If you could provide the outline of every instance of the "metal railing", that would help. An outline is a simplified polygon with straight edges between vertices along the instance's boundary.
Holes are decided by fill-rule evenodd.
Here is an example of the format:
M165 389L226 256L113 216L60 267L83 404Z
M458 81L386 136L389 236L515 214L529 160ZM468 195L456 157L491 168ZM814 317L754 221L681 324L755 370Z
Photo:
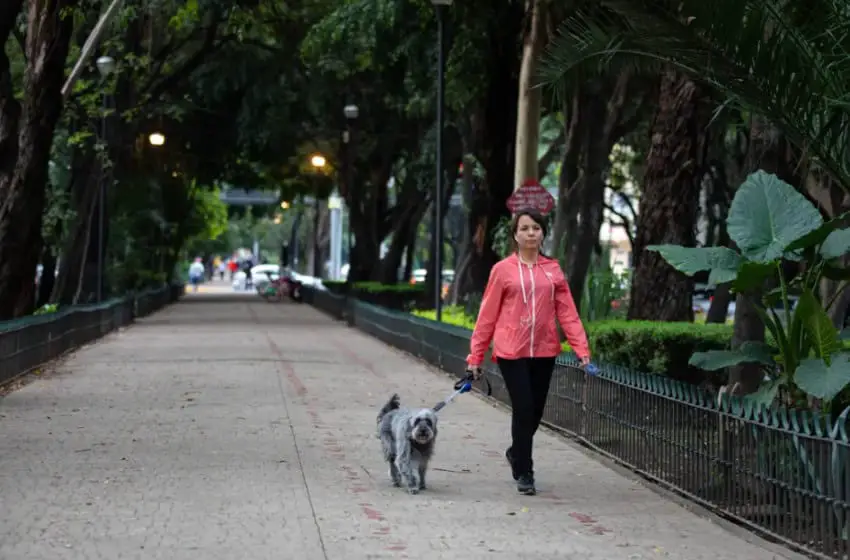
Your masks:
M818 558L842 559L850 557L850 443L847 427L847 411L834 420L813 412L775 407L767 409L745 399L714 395L695 387L660 376L641 373L601 363L598 376L586 376L573 354L562 354L557 363L544 421L640 474L778 542ZM408 352L455 375L463 374L471 331L382 308L326 292L314 292L308 300L315 307L391 345ZM509 399L497 367L490 366L486 372L493 387L493 397L509 405Z
M160 288L137 293L96 304L73 306L48 314L38 315L10 321L0 322L0 385L31 371L68 351L93 341L116 329L129 324L136 318L146 316L179 299L183 292L183 285L167 285Z

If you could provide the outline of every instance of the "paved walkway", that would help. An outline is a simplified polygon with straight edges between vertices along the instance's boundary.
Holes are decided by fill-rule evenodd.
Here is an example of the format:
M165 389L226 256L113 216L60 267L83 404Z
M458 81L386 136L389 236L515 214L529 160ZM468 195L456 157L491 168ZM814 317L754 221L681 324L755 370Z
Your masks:
M730 531L600 464L560 439L545 433L538 437L539 496L518 497L502 457L509 430L508 414L476 397L464 395L442 413L442 430L428 491L414 497L390 486L374 432L377 407L396 390L408 404L431 404L448 394L452 382L422 364L301 304L266 304L255 296L225 296L206 290L74 354L51 373L0 400L0 560L110 559L355 560L372 558L581 560L702 559L762 560L797 557L771 549L740 530Z

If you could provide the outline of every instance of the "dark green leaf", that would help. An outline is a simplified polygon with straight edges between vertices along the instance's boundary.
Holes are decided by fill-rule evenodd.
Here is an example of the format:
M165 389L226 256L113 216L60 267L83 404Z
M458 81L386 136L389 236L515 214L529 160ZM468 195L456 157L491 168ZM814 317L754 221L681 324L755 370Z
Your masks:
M824 259L831 259L840 257L850 252L850 229L838 229L830 233L826 238L820 248L820 253Z
M768 408L773 403L780 388L785 381L777 379L763 383L755 393L746 396L751 400Z
M823 243L835 230L839 229L844 222L850 217L850 212L846 212L826 222L818 228L791 243L786 249L787 252L796 252L799 250L814 247Z
M737 192L730 208L727 224L730 237L736 244L746 259L761 263L768 263L781 258L790 244L817 229L823 224L823 218L811 202L795 189L774 175L760 170L749 176Z
M689 365L708 371L713 371L723 369L743 363L758 363L764 365L771 366L775 364L771 350L766 344L762 343L751 342L742 344L738 350L730 350L698 352L694 353L689 361Z
M653 245L647 247L647 251L656 251L672 266L677 270L689 276L705 270L717 271L715 277L727 282L733 279L742 261L740 255L731 249L724 247L690 248L674 245Z
M829 362L831 355L840 349L840 344L838 340L838 334L829 316L815 296L810 290L805 290L800 297L793 315L800 320L813 345L818 357Z
M759 289L763 287L767 279L773 276L776 272L776 262L765 263L749 262L744 262L739 269L737 277L732 286L734 291L739 292L747 292Z
M846 354L840 354L833 357L832 363L828 366L824 361L818 358L811 358L802 360L795 373L795 381L798 387L810 395L814 397L830 401L850 383L850 357Z

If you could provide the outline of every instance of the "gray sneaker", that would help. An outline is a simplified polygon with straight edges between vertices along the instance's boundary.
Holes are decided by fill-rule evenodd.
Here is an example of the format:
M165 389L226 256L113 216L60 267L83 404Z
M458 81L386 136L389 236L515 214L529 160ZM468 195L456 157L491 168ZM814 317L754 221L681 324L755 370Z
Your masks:
M535 482L533 476L529 474L525 474L520 476L517 482L517 488L518 492L522 494L531 496L536 494Z

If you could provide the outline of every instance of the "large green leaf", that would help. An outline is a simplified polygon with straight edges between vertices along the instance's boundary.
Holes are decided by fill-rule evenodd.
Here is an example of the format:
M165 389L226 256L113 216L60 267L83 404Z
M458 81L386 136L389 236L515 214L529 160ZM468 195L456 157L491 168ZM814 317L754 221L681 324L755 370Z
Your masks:
M781 379L777 379L763 383L756 392L747 396L747 398L765 406L769 407L775 399L779 390L785 381Z
M689 361L689 365L708 371L713 371L723 369L743 363L758 363L770 366L775 364L771 348L763 343L749 341L742 343L738 350L732 350L697 352L692 355Z
M798 387L810 395L814 397L830 401L850 383L850 355L841 354L833 357L831 365L827 366L825 362L818 358L810 358L802 360L795 373L795 381Z
M850 212L846 212L833 218L824 223L818 228L798 239L785 248L787 252L795 252L802 249L806 249L812 247L822 244L832 233L843 225L850 216Z
M820 248L820 253L824 259L831 259L841 257L850 251L850 229L838 229L831 232L826 238Z
M823 218L814 206L801 194L792 187L775 176L760 170L750 175L737 192L730 208L727 224L729 236L737 245L746 259L762 263L774 261L782 257L789 245L817 229L823 224Z
M815 296L810 290L803 290L793 314L800 319L819 357L829 362L831 355L840 349L838 333L829 316Z
M699 272L708 270L712 271L713 280L717 283L727 282L733 280L737 274L738 268L743 262L740 255L731 249L724 247L692 248L666 244L648 246L645 250L658 252L667 262L677 270L689 276L693 275Z
M765 263L749 262L744 262L739 269L735 280L732 287L735 292L747 292L753 290L762 288L766 280L776 273L776 262Z

